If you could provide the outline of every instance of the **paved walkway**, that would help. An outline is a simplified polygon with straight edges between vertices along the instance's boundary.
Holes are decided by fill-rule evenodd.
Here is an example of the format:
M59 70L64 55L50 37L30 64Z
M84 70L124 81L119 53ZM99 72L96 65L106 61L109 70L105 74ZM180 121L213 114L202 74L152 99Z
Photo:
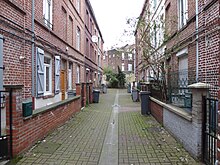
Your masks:
M116 164L123 165L153 165L184 164L195 165L197 164L182 147L179 143L178 143L150 116L145 117L140 114L140 103L135 103L131 101L130 94L126 93L126 90L111 90L109 89L107 94L101 94L99 104L93 104L85 108L62 126L58 128L43 140L37 144L28 152L24 156L17 164L23 165L27 165L31 164L36 165L112 165Z

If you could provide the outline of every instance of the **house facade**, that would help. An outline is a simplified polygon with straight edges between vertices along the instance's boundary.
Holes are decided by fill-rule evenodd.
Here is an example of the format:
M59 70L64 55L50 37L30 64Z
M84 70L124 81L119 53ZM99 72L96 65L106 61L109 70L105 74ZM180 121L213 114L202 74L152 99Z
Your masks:
M32 97L34 100L34 109L68 98L68 92L76 88L75 83L84 82L93 82L96 87L101 79L102 71L103 41L102 35L96 20L93 10L89 1L80 1L76 0L68 1L43 0L35 2L34 6L29 2L17 1L1 1L1 6L5 9L1 13L1 38L5 41L1 45L4 69L3 72L3 80L0 84L9 85L24 84L23 98L28 98ZM93 42L92 37L98 38ZM32 12L33 6L34 8L34 18ZM34 48L32 44L34 41Z
M88 83L95 87L99 86L101 82L103 69L102 57L103 55L103 45L104 41L92 8L89 0L61 0L63 1L55 0L28 1L18 0L2 0L0 3L1 8L0 15L0 90L8 91L8 89L20 88L18 94L16 89L13 94L17 94L15 97L16 103L14 108L16 112L11 115L17 115L14 119L13 128L18 131L12 136L19 136L18 140L13 142L12 146L15 146L12 152L16 154L24 150L31 145L38 139L43 137L49 131L59 125L81 108L80 98L71 99L77 90L76 84ZM43 127L47 127L44 133L39 131L34 138L30 132L31 140L27 143L21 142L24 137L30 135L18 135L17 132L22 131L27 123L32 125L29 129L35 130L35 128L30 128L38 125L32 123L42 119L37 115L49 115L46 113L53 113L51 117L48 116L43 120L48 121ZM8 134L8 107L4 105L8 102L4 95L4 100L1 98L1 135ZM23 118L22 113L24 103L29 105L33 115L28 121ZM67 110L66 114L59 112L57 105L63 106ZM48 106L55 110L52 112L47 109ZM83 93L79 89L78 94ZM39 114L40 110L44 114ZM1 97L5 94L1 93Z
M136 58L136 80L152 81L146 78L152 76L147 70L151 63L151 59L154 59L155 52L162 54L159 58L160 64L154 61L159 67L153 72L156 73L163 69L163 74L157 74L162 77L151 83L152 103L151 101L152 113L170 132L173 132L177 139L181 141L186 149L196 157L204 160L205 162L213 164L219 162L219 137L218 126L219 116L217 112L219 111L219 89L220 78L219 70L220 66L219 41L219 1L215 0L210 0L206 1L200 0L179 0L175 1L169 0L165 1L159 0L146 0L142 10L135 34L136 38L136 50L137 54ZM195 86L190 84L204 84L205 93L201 94L201 106L196 110L197 105L194 105L195 95ZM164 28L162 34L162 38L153 31L159 26L150 26L155 23L153 17L157 15L163 16L159 22L164 22ZM196 136L190 135L191 137L200 139L199 142L192 141L185 136L190 132L189 127L195 131L195 122L203 129L198 131ZM175 110L176 106L182 112L192 117L192 122L187 122L177 115ZM146 58L147 52L143 49L150 49L153 45L152 43L160 43L160 46ZM155 3L161 5L161 15L154 8ZM164 90L166 97L158 97ZM181 129L184 134L179 133L177 127ZM163 101L166 104L161 104L155 100ZM197 144L194 148L189 146L193 146L193 142ZM197 89L202 91L201 87L196 86ZM140 44L141 39L144 39L144 43ZM176 123L175 127L169 123ZM151 14L153 15L152 19L148 16ZM200 114L196 112L199 108ZM161 92L154 92L159 89ZM200 116L198 120L194 119ZM152 31L147 28L151 27ZM212 139L212 143L208 138ZM194 89L191 89L192 85ZM210 127L205 127L205 125Z
M125 73L126 77L127 83L130 82L134 81L134 76L135 58L135 45L127 45L118 49L114 49L110 50L107 51L107 55L108 67L112 69L113 71L113 72L117 73L118 71L118 67L120 68L123 73Z

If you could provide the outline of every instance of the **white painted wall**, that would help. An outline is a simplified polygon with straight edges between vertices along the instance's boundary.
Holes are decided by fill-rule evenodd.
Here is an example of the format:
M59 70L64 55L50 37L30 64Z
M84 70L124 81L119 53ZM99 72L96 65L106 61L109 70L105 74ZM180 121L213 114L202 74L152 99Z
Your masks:
M45 99L41 98L35 98L35 109L41 108L45 106L53 104L62 100L61 99L62 94L60 93L54 96L55 97ZM67 99L67 95L66 93L66 97Z

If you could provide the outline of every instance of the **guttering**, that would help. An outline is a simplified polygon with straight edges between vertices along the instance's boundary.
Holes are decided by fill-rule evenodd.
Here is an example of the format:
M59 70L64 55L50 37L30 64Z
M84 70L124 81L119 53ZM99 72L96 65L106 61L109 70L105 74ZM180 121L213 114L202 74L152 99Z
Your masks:
M199 79L198 75L199 69L199 43L198 38L199 40L198 31L199 27L198 22L198 0L196 0L196 80L198 83L198 77Z
M35 40L34 27L35 26L34 23L35 14L34 16L35 12L34 14L35 5L35 1L33 0L32 1L32 14L31 23L32 39L31 38L32 46L32 56L31 60L32 59L31 63L32 73L32 98L36 97L35 96L35 70L34 63L35 57L34 59L35 55Z

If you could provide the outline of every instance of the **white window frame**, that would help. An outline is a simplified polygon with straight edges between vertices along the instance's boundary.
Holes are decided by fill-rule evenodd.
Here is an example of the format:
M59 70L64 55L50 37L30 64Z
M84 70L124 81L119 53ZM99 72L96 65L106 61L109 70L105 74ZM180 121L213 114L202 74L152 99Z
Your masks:
M80 83L80 67L81 66L77 65L76 72L77 76L77 80L75 81L78 83Z
M188 0L179 0L178 3L179 1L179 6L178 4L179 10L179 29L183 27L183 26L187 24L188 16Z
M43 0L43 16L45 25L49 28L52 29L52 18L53 14L52 12L53 6L51 5L53 5L52 1L54 0Z
M128 60L132 60L133 56L130 52L128 55Z
M124 60L125 56L123 52L122 55L122 60Z
M79 13L80 13L81 3L80 5L80 0L76 0L76 8L78 12Z
M126 64L122 63L122 66L121 70L124 71L125 71L125 65Z
M48 55L45 54L44 58L46 58L50 59L50 64L46 64L44 61L44 95L51 95L52 93L52 58ZM46 80L47 82L46 78L47 76L46 69L49 68L49 91L46 90Z
M132 64L128 64L128 71L132 72L130 71L132 71L132 66L133 68Z
M79 50L80 50L81 45L80 41L81 43L81 33L80 35L81 31L80 29L77 25L76 34L76 49Z
M72 75L73 71L72 73L73 68L73 64L71 63L69 63L68 74L68 90L72 90L73 84L72 86L73 78L72 79L73 76Z

